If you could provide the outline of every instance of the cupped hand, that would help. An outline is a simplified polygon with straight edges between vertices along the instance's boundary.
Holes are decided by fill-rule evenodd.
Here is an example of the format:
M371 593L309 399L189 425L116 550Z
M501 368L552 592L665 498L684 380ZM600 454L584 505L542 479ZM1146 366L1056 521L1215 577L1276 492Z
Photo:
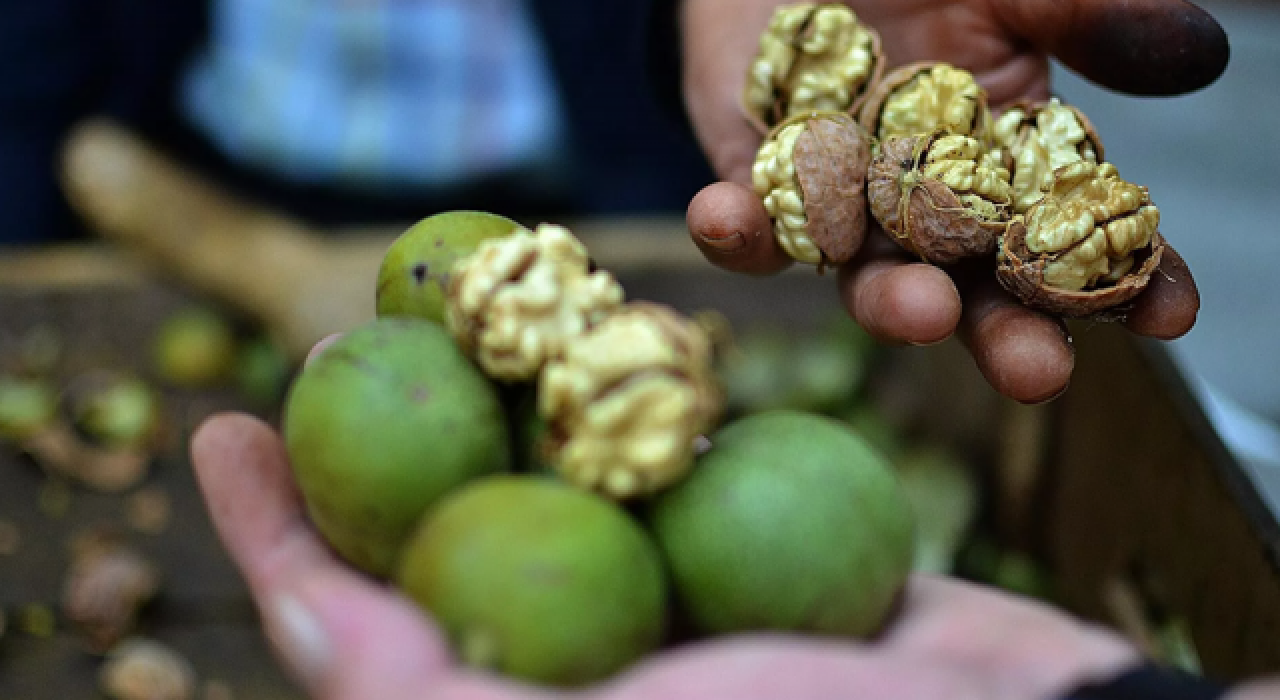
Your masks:
M1049 96L1049 56L1104 87L1135 95L1176 95L1213 83L1226 67L1229 51L1225 32L1208 14L1184 0L850 0L856 15L880 33L890 68L921 60L943 60L973 72L995 108L1019 98L1043 99ZM853 317L878 339L890 343L931 344L959 333L986 378L1000 393L1023 402L1040 402L1060 394L1069 383L1074 361L1069 335L1062 320L1027 309L999 287L989 265L945 270L919 261L891 242L876 225L859 254L838 272L839 295ZM684 0L681 12L684 99L696 136L721 180L700 194L689 206L689 228L694 241L711 262L730 270L758 276L778 272L791 263L772 235L764 209L750 190L750 167L761 138L743 116L739 97L761 33L779 0ZM1135 334L1163 339L1179 338L1194 325L1200 299L1188 267L1175 251L1167 249L1158 272L1125 316L1124 325Z
M257 418L235 413L215 415L201 426L191 442L192 461L217 532L246 581L264 620L266 634L286 667L312 696L321 700L410 699L457 700L532 700L575 697L597 700L761 700L854 697L936 700L1054 698L1080 683L1109 678L1140 661L1133 649L1112 634L1088 626L1035 603L967 584L927 576L911 580L900 611L882 638L866 643L762 634L720 639L666 651L642 662L607 683L569 693L534 687L459 666L450 653L446 639L428 616L390 586L350 568L329 549L308 520L279 434Z

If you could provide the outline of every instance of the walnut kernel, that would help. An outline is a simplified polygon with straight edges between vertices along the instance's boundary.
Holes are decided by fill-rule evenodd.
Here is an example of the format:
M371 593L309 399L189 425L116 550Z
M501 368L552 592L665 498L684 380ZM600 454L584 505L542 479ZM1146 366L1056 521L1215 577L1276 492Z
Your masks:
M133 629L139 609L159 591L160 572L139 553L112 534L103 532L91 532L80 537L73 545L72 563L63 592L62 607L65 615L83 634L91 651L103 653Z
M1065 165L1081 161L1096 164L1103 160L1103 147L1091 123L1080 111L1054 98L1046 102L1036 103L1020 102L1007 109L993 122L993 133L996 142L1009 153L1012 161L1012 181L1015 213L1023 213L1042 197L1052 183L1054 172Z
M997 274L1003 285L1030 306L1070 316L1089 315L1127 301L1141 291L1158 265L1164 242L1158 231L1160 216L1145 187L1123 181L1112 163L1092 164L1081 160L1056 170L1050 190L1026 212L1025 221L1010 229L1001 244Z
M538 380L539 413L547 420L555 469L572 483L620 500L656 492L680 479L692 465L695 439L711 427L721 413L722 395L712 369L712 343L701 327L665 306L633 301L566 348L563 358L549 363Z
M922 62L901 67L890 72L868 96L858 112L858 120L866 130L881 142L895 136L912 136L943 130L975 137L986 145L990 135L990 118L986 94L969 72L944 63Z
M868 86L875 83L882 71L883 61L878 33L861 23L849 6L839 3L802 3L779 6L760 38L758 51L750 66L742 100L747 113L756 128L763 132L790 116L816 111L843 111L851 109Z
M187 660L160 642L139 638L126 640L112 649L100 672L99 682L104 693L116 700L190 700L194 697L196 681L195 671Z
M777 126L762 143L752 167L753 187L773 221L776 239L787 254L801 262L818 265L847 262L860 247L867 231L865 181L870 157L869 139L855 120L843 113L828 112L789 118Z
M624 291L608 271L590 271L586 247L565 227L542 223L533 232L517 231L507 237L485 240L473 254L454 263L448 283L446 325L461 347L490 376L504 380L522 380L534 377L545 362L560 355L569 339L581 334L622 303Z
M998 236L1005 230L1010 214L1012 193L1008 171L997 155L975 138L939 130L928 134L909 137L891 137L883 144L868 173L868 194L872 213L892 239L925 260L938 264L950 264L966 257L990 254L995 251Z

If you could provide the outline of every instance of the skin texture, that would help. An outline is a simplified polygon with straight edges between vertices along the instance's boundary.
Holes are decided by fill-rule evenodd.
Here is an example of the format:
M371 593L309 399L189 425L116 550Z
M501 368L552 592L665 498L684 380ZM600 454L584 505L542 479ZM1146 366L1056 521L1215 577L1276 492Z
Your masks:
M1120 3L1103 0L954 0L850 1L860 19L878 28L891 67L923 60L944 60L973 72L996 109L1018 98L1043 99L1050 95L1048 59L1051 55L1100 85L1136 95L1176 95L1210 85L1225 69L1230 51L1224 31L1207 13L1182 0L1142 0ZM852 315L883 343L929 344L958 332L993 387L1013 399L1032 404L1059 395L1069 383L1074 360L1068 337L1054 319L1022 307L998 287L993 275L963 275L951 269L921 269L923 264L874 242L885 235L874 224L863 251L839 273L840 296ZM775 0L685 0L682 13L685 102L696 135L716 172L725 181L747 184L759 137L743 117L737 101L760 32L779 3ZM736 194L733 198L700 192L688 222L693 239L711 262L727 269L757 275L780 271L787 266L773 238L755 233L756 214ZM1173 252L1156 282L1136 300L1124 323L1133 333L1163 339L1177 338L1192 328L1200 299L1186 265ZM727 226L722 222L749 222L751 226Z

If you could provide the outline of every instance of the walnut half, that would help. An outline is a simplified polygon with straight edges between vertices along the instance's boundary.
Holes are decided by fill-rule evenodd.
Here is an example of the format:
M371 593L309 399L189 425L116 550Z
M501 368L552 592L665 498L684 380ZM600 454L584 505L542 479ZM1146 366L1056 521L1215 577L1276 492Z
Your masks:
M1052 185L1054 172L1063 166L1082 161L1094 164L1103 162L1104 154L1102 143L1092 124L1081 111L1054 98L1044 102L1020 101L1010 106L994 121L993 132L996 143L1009 154L1012 165L1012 181L1015 213L1025 213Z
M968 71L940 62L920 62L900 67L886 74L881 82L870 91L858 111L857 118L866 131L880 143L892 137L909 137L941 130L974 137L988 147L990 138L991 120L986 93Z
M648 302L630 302L566 348L562 358L548 364L538 379L539 414L547 421L550 453L556 470L569 481L618 500L651 494L677 481L692 465L695 438L712 428L722 411L722 393L712 369L713 349L711 340L699 324L666 307Z
M801 3L778 6L761 37L757 53L750 66L742 98L743 106L749 120L762 134L788 117L815 111L847 111L853 109L868 87L876 83L883 71L884 62L878 32L860 23L853 10L843 3Z
M982 143L973 137L939 130L924 135L890 138L884 142L868 173L868 196L872 213L892 239L927 261L937 264L951 264L968 257L987 255L995 252L997 240L1007 227L1010 215L1012 192L1009 182L1009 173L995 152L985 149Z
M590 271L586 248L566 227L542 223L532 232L517 230L509 236L483 241L475 252L454 263L447 285L446 325L459 345L489 376L502 380L517 381L533 378L547 361L559 356L571 338L580 335L622 303L624 292L613 276L604 270Z
M1146 287L1161 258L1165 243L1158 231L1159 211L1151 202L1147 188L1121 180L1111 163L1093 164L1081 161L1057 169L1049 191L1012 226L1001 242L997 272L1001 284L1030 307L1067 316L1089 316L1129 301Z
M870 157L870 141L865 132L849 115L837 111L792 117L779 124L762 143L752 167L753 187L773 221L775 237L788 255L800 262L817 265L838 264L848 261L863 243L867 229L867 204L865 186Z

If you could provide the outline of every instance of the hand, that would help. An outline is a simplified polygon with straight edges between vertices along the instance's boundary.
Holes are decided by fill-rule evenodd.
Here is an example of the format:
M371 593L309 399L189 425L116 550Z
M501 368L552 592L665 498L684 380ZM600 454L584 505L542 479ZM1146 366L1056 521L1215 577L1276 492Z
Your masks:
M938 578L916 577L910 582L901 612L882 638L870 644L763 634L722 639L659 654L608 682L583 692L594 700L764 700L851 697L935 700L1056 698L1078 684L1111 677L1140 661L1133 649L1112 634L1083 624L1040 605L975 586ZM450 656L446 640L428 617L395 590L348 567L331 552L307 520L279 435L259 419L239 414L216 415L200 427L192 441L192 459L216 529L246 581L264 619L267 636L288 668L314 697L326 700L431 698L435 700L540 700L572 696L518 683L460 667Z
M922 60L943 60L971 71L987 91L993 108L1023 97L1042 99L1049 97L1049 55L1101 85L1134 95L1174 95L1211 84L1225 68L1229 49L1224 31L1210 16L1184 0L1140 0L1122 3L1098 0L850 0L860 19L879 30L892 67ZM1047 401L1068 386L1074 357L1064 323L1056 318L1029 310L998 286L988 264L947 271L918 261L890 241L876 225L859 254L838 273L840 296L854 318L871 334L888 343L932 344L959 332L986 378L1000 393L1023 402ZM719 177L728 182L711 186L718 194L694 198L689 210L689 227L695 242L711 262L730 270L750 274L772 274L791 264L770 233L762 206L749 192L750 166L761 139L743 117L739 101L749 64L777 0L684 0L682 14L685 103L697 137ZM1123 322L1132 333L1163 339L1179 338L1193 327L1200 300L1188 268L1175 251L1168 249L1159 270Z

